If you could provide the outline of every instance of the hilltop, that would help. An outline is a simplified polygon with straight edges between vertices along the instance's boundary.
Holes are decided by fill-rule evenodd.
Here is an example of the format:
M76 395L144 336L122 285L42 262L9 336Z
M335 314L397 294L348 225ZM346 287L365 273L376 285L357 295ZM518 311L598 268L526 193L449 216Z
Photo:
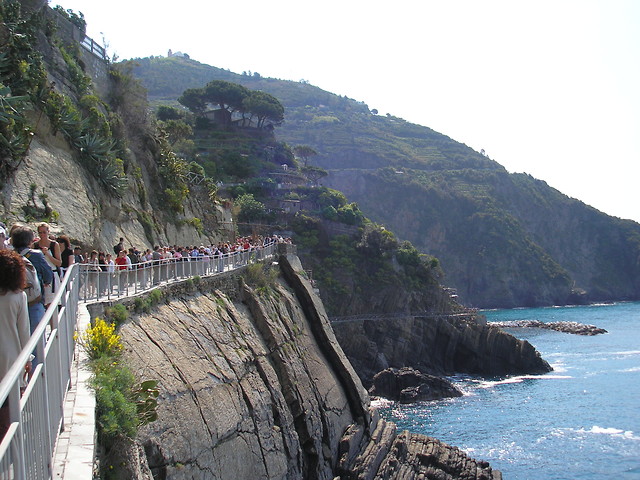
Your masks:
M445 135L396 117L378 115L362 102L330 93L307 83L265 78L257 74L237 74L181 57L156 57L131 60L132 73L146 86L151 103L177 105L177 99L186 88L198 88L212 80L226 80L269 93L279 99L285 108L285 122L277 128L277 136L292 145L308 145L318 153L309 161L330 171L322 183L345 193L350 201L355 201L365 215L389 228L402 240L409 240L420 250L438 258L446 275L445 283L455 288L464 303L481 307L512 307L640 299L640 224L606 215L526 174L510 174L500 164Z

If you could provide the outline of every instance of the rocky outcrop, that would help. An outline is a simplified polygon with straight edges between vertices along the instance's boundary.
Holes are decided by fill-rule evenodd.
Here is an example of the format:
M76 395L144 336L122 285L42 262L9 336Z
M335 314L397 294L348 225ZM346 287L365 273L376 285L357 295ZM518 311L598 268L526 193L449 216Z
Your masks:
M559 332L590 336L607 333L607 330L598 327L593 325L583 324L576 322L568 322L564 321L556 322L550 322L546 323L536 320L516 320L518 321L496 322L491 322L491 325L503 328L537 328L554 330Z
M441 478L501 478L486 464L474 461L459 450L424 436L396 432L395 426L378 418L378 414L369 410L369 397L335 339L324 309L307 281L298 273L301 268L294 257L281 257L279 264L284 275L269 288L256 290L242 283L236 293L209 288L204 280L197 291L173 288L173 295L151 312L134 318L121 327L126 359L140 379L158 379L161 392L158 402L158 420L142 428L138 440L146 455L144 459L155 478L188 479L230 478L308 479L359 478L423 478L429 471ZM144 472L146 468L131 469Z
M483 375L507 375L531 373L545 373L552 370L530 343L518 339L496 327L476 319L473 315L467 317L435 315L431 317L426 316L354 321L334 324L336 335L341 346L365 385L370 386L376 373L390 367L399 368L409 366L431 375L443 375L457 373L465 373Z
M402 403L410 403L420 401L438 400L438 399L462 396L462 393L449 381L445 379L431 375L424 374L416 370L409 367L405 367L400 369L390 368L384 370L375 375L373 379L373 386L368 390L371 395L384 397L391 400L396 400Z
M443 480L466 479L501 480L503 475L498 471L492 470L488 463L474 460L458 449L433 438L404 431L398 434L396 430L396 425L373 416L372 421L371 435L367 437L363 433L363 426L353 425L346 431L340 446L340 457L337 470L341 478L362 480L387 479L436 479Z

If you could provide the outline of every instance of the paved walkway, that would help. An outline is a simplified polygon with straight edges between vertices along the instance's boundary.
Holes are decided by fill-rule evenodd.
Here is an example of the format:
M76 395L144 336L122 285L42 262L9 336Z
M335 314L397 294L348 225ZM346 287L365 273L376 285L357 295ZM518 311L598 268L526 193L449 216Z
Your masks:
M71 387L66 396L64 410L64 430L59 434L54 454L53 473L53 479L78 480L89 480L93 478L94 456L96 441L95 418L95 398L93 390L89 386L90 373L87 363L87 355L82 347L76 342L71 374ZM90 322L90 315L84 303L79 303L78 308L78 321L77 328L78 332L84 332Z

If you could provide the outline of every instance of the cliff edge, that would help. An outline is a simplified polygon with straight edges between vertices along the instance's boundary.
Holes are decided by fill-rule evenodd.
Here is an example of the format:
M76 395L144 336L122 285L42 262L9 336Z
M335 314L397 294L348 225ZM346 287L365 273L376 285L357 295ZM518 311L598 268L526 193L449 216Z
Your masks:
M137 445L139 464L130 467L129 478L261 478L315 478L319 479L348 478L502 478L487 463L475 461L459 450L428 437L396 431L395 425L380 419L370 408L368 395L335 338L324 308L307 280L299 273L302 269L296 256L281 256L278 263L280 272L268 286L256 286L233 275L204 279L196 290L180 289L166 296L167 300L149 313L138 316L122 326L121 331L127 361L140 378L159 380L158 420L140 429Z

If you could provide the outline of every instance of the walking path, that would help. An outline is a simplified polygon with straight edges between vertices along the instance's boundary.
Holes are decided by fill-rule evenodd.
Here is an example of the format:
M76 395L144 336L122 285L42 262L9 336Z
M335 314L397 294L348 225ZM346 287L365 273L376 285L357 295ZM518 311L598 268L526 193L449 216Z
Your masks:
M71 384L64 402L64 417L63 428L58 437L54 453L52 470L54 479L75 480L84 480L93 478L96 441L95 412L96 405L94 392L89 385L91 373L88 367L88 357L80 343L76 341L71 370ZM220 260L220 272L231 270L272 256L276 243L266 248L258 255L251 255L247 252L246 256L239 255L225 256L224 262ZM78 303L77 333L81 336L90 324L91 319L86 301ZM150 286L150 277L143 281L144 286L118 291L118 296L129 297L146 292L156 287ZM199 270L189 271L189 275L164 279L163 284L185 280L195 273L203 273ZM92 302L110 300L97 296L89 300ZM215 276L218 272L211 270L207 276ZM188 273L186 269L180 273ZM89 283L85 281L85 287Z
M86 351L76 342L74 354L74 359L71 366L71 384L67 394L64 406L64 430L59 434L53 460L53 479L84 480L93 478L94 455L96 443L95 416L95 396L93 390L88 386L91 373L88 368ZM85 303L79 304L77 331L84 332L90 322L90 316Z

